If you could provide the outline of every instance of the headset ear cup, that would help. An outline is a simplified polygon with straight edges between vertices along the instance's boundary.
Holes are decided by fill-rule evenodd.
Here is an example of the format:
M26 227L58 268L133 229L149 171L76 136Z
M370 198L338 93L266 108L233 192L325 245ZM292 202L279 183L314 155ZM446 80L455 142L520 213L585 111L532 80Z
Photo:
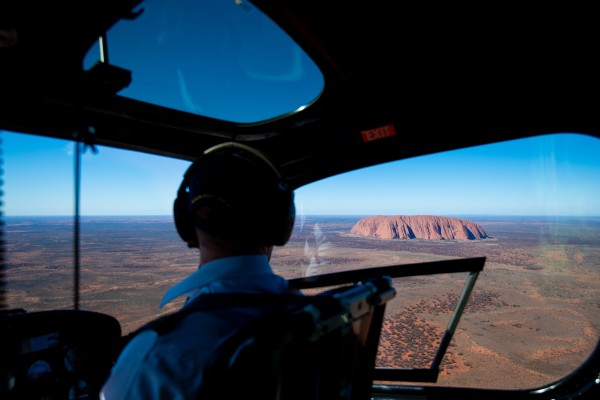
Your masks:
M286 190L282 195L277 205L277 209L272 218L270 226L270 232L266 234L270 237L270 241L272 245L282 246L286 244L290 237L295 223L295 213L294 196L293 192Z
M192 223L193 219L189 213L189 202L187 193L185 191L181 191L178 195L174 202L173 210L176 229L180 237L187 243L189 247L197 247L197 240L194 226Z
M286 244L290 238L294 227L295 222L296 212L294 201L293 193L290 193L289 197L289 201L287 205L285 213L280 223L283 229L282 234L280 238L280 246Z

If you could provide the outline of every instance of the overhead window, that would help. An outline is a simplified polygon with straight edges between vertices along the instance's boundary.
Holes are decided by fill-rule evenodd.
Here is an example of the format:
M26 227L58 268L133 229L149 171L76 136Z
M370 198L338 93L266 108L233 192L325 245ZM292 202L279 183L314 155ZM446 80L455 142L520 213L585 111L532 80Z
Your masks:
M255 123L289 114L314 102L321 93L324 82L321 72L305 52L277 25L249 2L239 1L205 0L193 2L181 0L173 1L148 0L141 3L142 14L134 20L122 20L107 33L108 63L133 71L131 84L120 92L122 96L191 113L238 123ZM85 63L88 69L100 59L100 46L95 45L88 54Z

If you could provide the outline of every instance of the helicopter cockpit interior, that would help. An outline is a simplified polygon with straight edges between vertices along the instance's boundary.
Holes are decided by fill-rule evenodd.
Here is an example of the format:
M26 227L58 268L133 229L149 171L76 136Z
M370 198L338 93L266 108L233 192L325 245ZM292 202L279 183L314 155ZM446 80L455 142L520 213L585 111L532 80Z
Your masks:
M230 340L213 364L204 399L252 393L263 398L418 399L595 400L600 392L600 63L596 55L600 31L593 5L398 4L384 1L348 2L305 0L107 0L42 2L9 0L0 4L0 167L1 264L0 275L1 399L96 398L126 340L153 321L172 321L184 300L159 307L165 291L198 267L198 255L179 238L173 218L173 202L186 169L208 148L232 141L268 154L295 195L296 217L290 241L272 251L272 268L311 301L291 304ZM239 226L249 236L253 226Z

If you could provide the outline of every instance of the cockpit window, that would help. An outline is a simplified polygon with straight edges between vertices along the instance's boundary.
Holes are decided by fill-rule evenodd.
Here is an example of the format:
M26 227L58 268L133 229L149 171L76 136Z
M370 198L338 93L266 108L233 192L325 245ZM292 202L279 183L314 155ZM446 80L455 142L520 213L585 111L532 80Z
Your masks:
M131 85L120 92L122 96L195 114L240 123L254 123L288 114L309 105L317 99L323 89L323 78L318 68L302 49L270 19L248 1L224 1L220 0L184 1L145 0L140 6L141 14L134 20L123 20L108 31L105 44L108 50L106 62L133 72ZM100 45L92 47L86 58L85 67L89 70L100 58Z
M570 374L590 356L600 336L600 186L599 139L584 135L556 134L487 145L383 164L339 175L299 188L296 192L297 209L301 211L291 240L284 248L277 248L271 260L278 272L293 279L380 266L406 265L486 256L485 265L476 282L452 340L441 362L437 385L445 386L508 389L526 389L550 384ZM377 368L413 370L426 369L432 365L468 278L467 272L400 277L393 280L398 295L387 304L377 363ZM431 383L406 381L406 384L427 385Z
M443 360L437 384L442 386L505 389L528 389L550 384L572 373L590 356L600 336L600 160L600 140L586 135L563 133L493 144L388 163L350 172L310 184L296 190L297 219L292 237L286 246L275 248L271 261L276 272L291 280L345 271L481 257L486 259ZM178 237L171 212L176 191L189 162L99 146L96 154L88 150L82 156L80 248L80 308L116 316L126 334L159 315L179 309L181 302L162 309L158 306L165 291L198 267L198 254ZM5 286L8 307L35 311L73 307L74 190L73 181L74 148L72 142L3 131L2 138L4 156ZM432 362L469 275L463 272L393 278L397 294L387 305L377 364L377 368L408 369L427 368ZM413 386L433 383L402 382Z

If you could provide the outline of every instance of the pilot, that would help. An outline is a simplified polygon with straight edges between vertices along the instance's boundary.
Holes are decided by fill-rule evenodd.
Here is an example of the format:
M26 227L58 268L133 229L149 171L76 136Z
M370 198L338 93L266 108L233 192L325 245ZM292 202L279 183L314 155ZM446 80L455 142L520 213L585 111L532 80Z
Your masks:
M212 293L234 294L239 293L289 293L288 281L274 273L269 263L273 246L283 246L289 239L295 219L294 192L290 190L269 158L251 147L231 142L210 148L192 164L185 174L174 203L174 218L177 231L188 246L199 249L199 268L167 291L162 300L161 307L183 295L188 299L178 314L183 316L166 329L158 330L151 327L139 330L124 348L101 391L100 398L107 400L128 399L193 399L198 391L203 378L203 369L219 343L234 330L249 323L264 312L264 307L238 307L230 309L206 307L193 313L181 313Z

